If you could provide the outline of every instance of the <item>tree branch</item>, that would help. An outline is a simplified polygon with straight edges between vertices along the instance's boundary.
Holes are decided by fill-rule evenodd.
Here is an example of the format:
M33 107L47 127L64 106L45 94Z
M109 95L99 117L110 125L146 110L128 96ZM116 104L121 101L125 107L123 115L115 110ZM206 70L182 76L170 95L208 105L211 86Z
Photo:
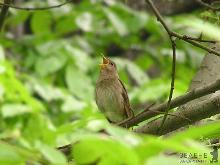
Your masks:
M173 52L172 55L172 68L171 79L170 90L167 104L167 108L166 108L163 120L164 121L161 123L160 129L158 129L159 132L161 128L162 129L164 123L168 114L168 112L170 108L170 104L172 99L175 83L175 79L176 65L176 46L175 41L172 37L172 34L169 28L166 24L161 15L157 9L154 5L151 0L146 0L146 1L150 7L153 11L159 22L160 22L167 32L167 33L169 36Z
M219 42L215 40L205 40L200 37L198 38L193 37L185 35L183 35L183 37L188 39L200 42L213 43Z
M198 2L201 6L205 6L204 7L213 11L220 11L220 8L212 7L214 6L207 4L209 3L204 2L201 0L196 0L197 4Z
M191 123L190 123L183 119L175 117L176 116L169 116L164 124L164 125L163 129L159 132L157 132L157 130L159 127L162 121L162 118L157 119L151 122L137 128L134 131L138 133L145 133L157 135L163 135L167 133L171 132L177 129L200 120L210 117L219 113L220 113L220 96L217 96L201 102L195 105L185 108L183 107L181 111L178 111L171 113L177 116L183 116L189 118L191 121Z
M220 56L220 52L215 51L215 50L201 44L193 39L189 37L186 37L186 35L184 35L177 33L173 31L171 31L171 32L174 37L178 37L177 38L189 43L197 47L207 51L208 52L218 56Z
M169 96L167 104L167 108L165 110L165 114L161 123L161 126L157 128L159 129L156 131L160 132L161 128L162 129L167 117L168 113L168 111L170 108L171 101L173 93L175 82L175 78L176 60L176 48L175 39L174 41L173 37L176 37L192 44L195 46L202 48L206 50L210 49L209 48L204 46L197 42L200 40L195 41L195 38L191 37L182 36L175 32L174 32L171 30L170 29L164 20L160 13L152 2L151 0L145 0L146 2L152 10L154 14L157 18L157 19L162 25L166 31L169 36L171 43L173 51L173 56L172 69L172 73L171 84ZM211 51L212 53L217 55L220 56L220 53L215 51L215 50L210 50L207 52L210 52Z
M171 100L170 107L169 109L175 108L188 102L201 97L215 92L215 91L220 90L220 80L215 81L215 82L208 85L204 87L200 87L190 91L183 95ZM149 110L146 110L137 115L133 118L132 119L128 119L118 124L118 125L122 126L126 126L129 127L134 126L141 122L157 115L158 113L153 112L155 111L160 112L164 112L167 106L167 102L163 103L149 107ZM184 117L181 118L184 119ZM191 119L190 117L189 119Z
M28 10L26 11L35 10L46 10L60 7L65 5L69 3L75 1L73 0L67 0L67 1L57 5L45 7L33 7L35 8L29 7L21 7L8 4L10 3L7 3L3 2L5 3L0 3L0 6L4 6L20 10Z
M215 51L214 49L210 49L210 48L199 43L200 42L202 41L196 41L195 38L191 37L186 37L186 35L182 35L171 30L170 29L159 12L151 1L152 0L146 0L146 4L147 3L152 6L151 7L154 13L158 20L163 26L169 35L175 37L191 44L202 49L207 51L208 52L218 56L220 56L220 52Z

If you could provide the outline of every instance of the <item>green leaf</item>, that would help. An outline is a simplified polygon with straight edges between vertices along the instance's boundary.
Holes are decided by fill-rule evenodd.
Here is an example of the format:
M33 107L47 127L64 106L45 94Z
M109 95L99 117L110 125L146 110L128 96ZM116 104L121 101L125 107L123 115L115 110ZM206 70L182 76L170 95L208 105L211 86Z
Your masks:
M73 60L73 62L78 69L83 72L87 72L89 69L92 62L90 58L87 53L83 50L76 47L71 46L70 44L66 44L65 46L64 44L64 47L68 56Z
M123 36L128 34L129 32L127 28L122 19L119 18L111 9L107 8L103 8L103 10L109 20L112 24L115 29L120 36Z
M206 22L203 21L199 19L192 17L185 20L182 22L184 25L189 27L192 28L192 27L195 28L195 29L200 31L207 36L217 40L220 40L220 34L219 27L213 24Z
M45 85L41 84L39 83L41 82L36 82L36 84L34 84L34 89L39 95L41 97L45 100L49 102L53 100L65 99L66 96L65 95L63 91L59 88L54 87L49 85L43 84Z
M66 57L64 55L58 54L53 54L53 56L51 56L43 58L38 58L37 63L36 61L35 68L36 72L40 74L41 76L45 76L47 75L55 72L62 68L66 62Z
M0 163L6 165L23 164L29 160L31 160L33 162L39 160L40 160L40 156L36 151L32 152L29 150L19 147L0 141Z
M155 156L162 152L167 151L179 152L190 153L209 153L210 151L210 149L209 148L202 145L193 141L185 141L184 143L180 141L181 142L171 139L167 139L150 136L143 136L143 143L142 143L135 148L139 155L143 162L153 156Z
M161 156L156 156L151 158L145 162L145 165L161 165L161 162L163 162L163 164L178 165L180 163L180 159L181 158L175 157L160 155Z
M123 4L119 2L118 4L118 2L111 6L111 10L121 19L126 26L126 27L130 33L136 33L142 28L146 25L148 18L148 16L146 12L142 11L133 10L126 5Z
M141 71L140 67L133 63L129 62L127 63L126 64L126 68L129 74L134 79L138 85L141 85L149 81L148 75L142 70Z
M22 23L23 23L27 20L31 13L26 11L18 10L16 10L11 13L13 13L11 17L8 17L7 21L6 19L6 22L12 24L10 25L16 26Z
M133 91L132 95L132 99L139 100L139 102L145 102L147 100L156 100L161 99L167 96L167 95L169 91L169 81L165 79L156 79L152 80L143 84L140 87Z
M86 103L78 100L73 97L69 96L70 97L66 97L66 100L65 98L63 105L62 103L61 110L64 112L81 111L86 107Z
M77 97L86 100L92 100L94 95L94 88L91 82L91 80L86 74L82 72L72 65L69 65L66 69L65 78L68 88L72 94L73 94Z
M78 28L75 24L74 20L73 22L73 17L75 17L75 15L68 14L67 16L59 18L56 23L55 25L55 29L57 34L65 34L72 31L77 30Z
M67 161L65 156L60 152L53 148L48 146L48 145L38 142L37 144L36 142L36 147L42 154L50 163L59 165L63 165L67 164Z
M121 164L134 165L139 165L139 160L135 152L130 148L125 145L122 144L113 140L104 138L97 137L97 138L93 137L91 138L87 138L82 140L74 145L72 153L75 160L76 160L77 164L89 164L93 163L104 164L113 164L117 165Z
M3 164L19 164L24 163L25 160L11 147L8 145L1 143L0 144L0 163Z
M191 139L196 139L207 137L211 135L217 133L215 132L220 132L220 122L215 122L207 124L206 124L199 126L194 126L184 131L179 132L175 134L170 137L171 140L175 140L181 142L179 141L183 141L190 138Z
M5 53L3 48L0 44L0 61L5 59Z
M31 112L31 108L26 105L20 104L3 104L2 109L1 107L1 111L3 118L12 117L26 113L27 113Z
M50 120L50 119L45 116L41 114L32 114L28 116L28 121L25 125L22 136L30 142L34 143L34 142L39 140L49 145L55 145L56 138L55 133L56 135L56 130L54 126Z
M52 19L51 15L49 11L40 11L38 12L34 12L31 20L31 27L34 33L38 35L46 34L50 34L51 33L51 29Z
M77 26L83 30L84 31L88 32L93 30L92 23L93 19L92 14L88 12L85 12L83 13L76 18L76 22Z
M4 89L6 97L8 101L19 102L24 103L31 107L31 108L34 112L38 112L42 110L44 110L43 104L31 96L29 92L24 85L15 75L15 73L14 69L11 65L11 64L5 61L1 61L0 64L0 72L2 66L2 73L0 73L0 83Z

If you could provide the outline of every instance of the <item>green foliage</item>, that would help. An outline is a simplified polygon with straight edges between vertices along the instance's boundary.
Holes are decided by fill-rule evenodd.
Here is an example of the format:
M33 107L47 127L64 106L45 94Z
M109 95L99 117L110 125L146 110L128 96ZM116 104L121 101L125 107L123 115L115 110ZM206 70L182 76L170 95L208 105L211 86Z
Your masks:
M101 165L124 164L132 165L147 164L155 164L157 159L167 164L179 164L180 158L178 154L167 157L163 156L165 151L195 153L210 153L209 149L196 141L199 139L220 137L219 123L190 128L189 129L166 138L134 134L129 131L110 125L96 107L94 99L94 88L99 72L98 64L101 60L102 54L109 56L116 62L120 77L125 84L129 94L132 105L137 107L147 102L161 102L166 100L169 93L172 56L169 39L153 18L143 11L136 11L117 1L98 0L94 1L85 0L78 3L69 4L55 9L33 12L10 9L10 14L6 19L5 30L0 37L0 164L24 164L28 162L32 164L91 164L96 163ZM177 41L177 66L176 83L174 93L175 97L182 94L187 90L190 81L202 58L201 51ZM204 28L211 29L206 35L211 37L215 35L219 40L217 28L211 24L203 26L200 20L182 22L186 15L168 19L170 26L180 33L184 31L180 28L173 25L178 24L184 27L190 25L200 31ZM73 145L70 157L66 156L55 148L69 143ZM24 5L40 6L51 5L60 1L49 1L45 2L28 2ZM15 31L21 27L24 31L20 37ZM203 13L204 16L212 17L210 13Z

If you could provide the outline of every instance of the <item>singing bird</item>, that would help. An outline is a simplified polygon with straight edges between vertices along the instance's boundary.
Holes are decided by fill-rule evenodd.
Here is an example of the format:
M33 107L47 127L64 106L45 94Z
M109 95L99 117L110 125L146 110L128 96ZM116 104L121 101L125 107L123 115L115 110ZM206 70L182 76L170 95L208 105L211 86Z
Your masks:
M126 89L125 88L122 82L119 78L119 77L115 63L109 59L105 57L103 57L102 62L100 65L100 74L96 84L95 97L97 105L100 111L103 113L110 123L118 123L128 118L133 118L134 114L130 106L129 100Z

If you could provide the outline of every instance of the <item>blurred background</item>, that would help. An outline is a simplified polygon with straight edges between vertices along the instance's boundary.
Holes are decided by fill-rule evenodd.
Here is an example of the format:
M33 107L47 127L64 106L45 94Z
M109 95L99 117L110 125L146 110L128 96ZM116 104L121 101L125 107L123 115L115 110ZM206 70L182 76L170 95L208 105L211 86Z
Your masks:
M29 148L38 142L53 146L61 146L67 144L75 137L71 134L75 130L81 131L88 129L88 122L91 122L89 128L93 130L99 129L96 121L106 122L104 117L98 110L94 98L94 89L99 73L99 65L104 55L112 59L117 65L120 77L127 89L132 107L138 112L151 103L165 102L169 94L171 77L172 57L172 51L168 35L150 12L145 3L129 0L75 0L67 4L50 10L28 11L10 8L9 13L5 20L5 25L0 37L0 139L21 146ZM156 5L164 16L166 21L170 28L177 32L197 37L202 36L206 38L211 36L201 29L205 22L219 24L219 15L215 12L204 10L196 2L186 2L178 0L166 2L157 0ZM187 91L190 82L205 54L204 51L176 39L177 49L177 64L174 97L182 94ZM25 0L15 0L13 5L23 7L33 7L52 6L65 2L60 0L33 1Z

